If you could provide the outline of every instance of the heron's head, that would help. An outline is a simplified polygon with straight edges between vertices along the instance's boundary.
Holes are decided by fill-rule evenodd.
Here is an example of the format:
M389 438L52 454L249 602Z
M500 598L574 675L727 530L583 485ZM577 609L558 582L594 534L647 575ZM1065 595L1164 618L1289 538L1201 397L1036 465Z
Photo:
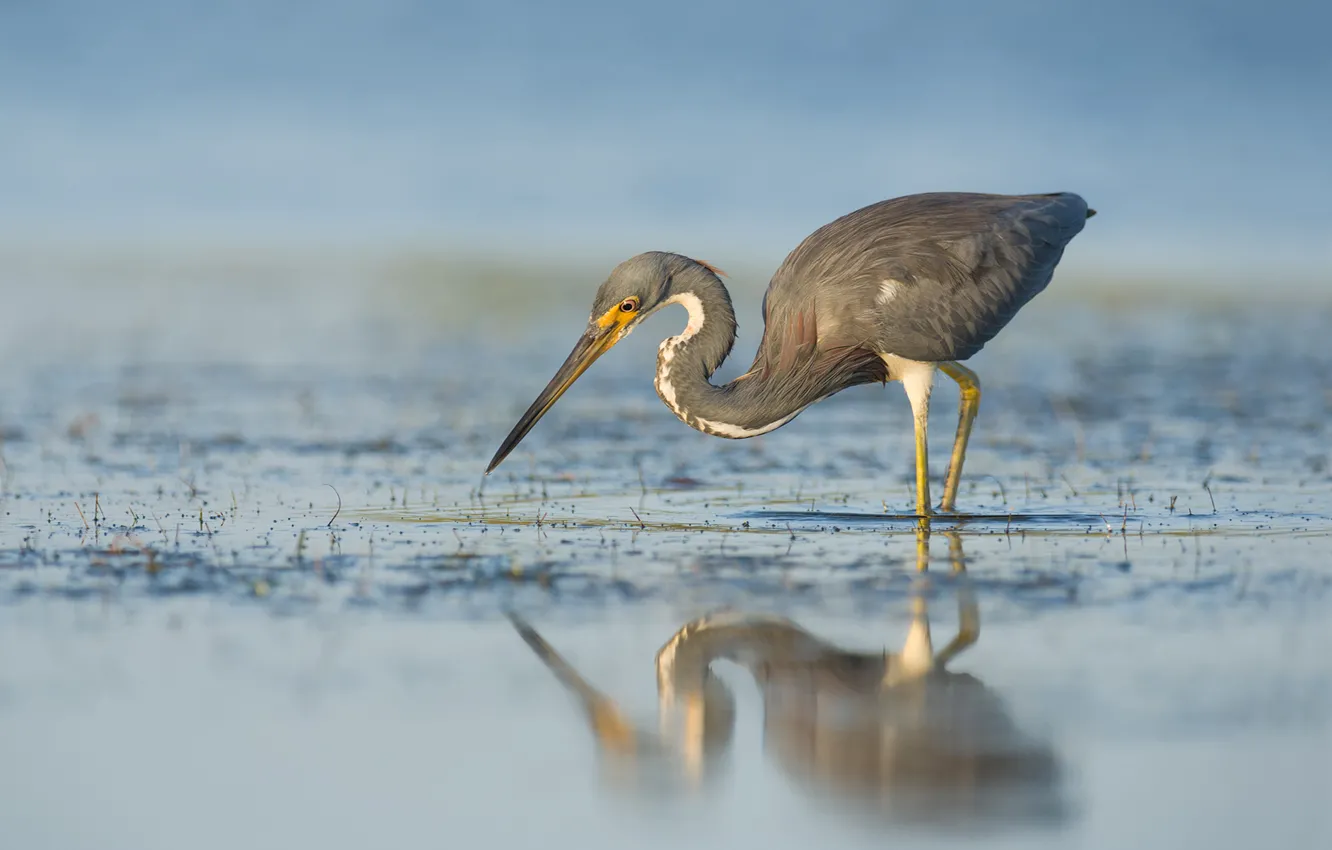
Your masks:
M708 265L677 254L661 252L648 252L629 259L617 266L598 290L586 328L566 360L502 443L486 470L487 474L498 466L583 372L603 354L628 335L645 319L679 293L689 291L698 276L716 276L717 270Z

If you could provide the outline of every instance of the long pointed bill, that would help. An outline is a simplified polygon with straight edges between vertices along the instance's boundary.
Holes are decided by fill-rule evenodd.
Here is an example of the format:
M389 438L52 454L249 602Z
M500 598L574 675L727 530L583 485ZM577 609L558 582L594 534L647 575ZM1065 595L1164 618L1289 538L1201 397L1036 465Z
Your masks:
M580 339L564 363L541 393L519 420L500 446L486 470L487 475L497 467L517 446L526 435L587 368L614 345L622 336L622 327L610 323L607 327L591 327Z

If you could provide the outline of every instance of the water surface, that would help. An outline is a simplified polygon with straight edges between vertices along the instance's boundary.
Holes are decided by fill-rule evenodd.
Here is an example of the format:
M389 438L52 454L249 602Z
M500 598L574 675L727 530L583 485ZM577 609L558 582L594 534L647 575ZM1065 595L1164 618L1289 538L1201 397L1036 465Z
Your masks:
M493 476L481 478L485 460L566 353L581 320L551 293L532 295L526 309L459 322L452 290L344 275L269 285L243 269L182 288L145 286L132 297L98 277L48 281L0 325L0 825L16 846L119 847L495 842L516 846L775 846L989 843L1002 846L1322 846L1332 835L1325 804L1332 791L1331 475L1328 465L1332 312L1321 302L1259 309L1069 298L1038 301L973 362L987 390L956 517L936 524L924 550L910 519L913 442L899 387L849 390L766 437L731 443L691 432L651 393L652 350L678 317L656 320L595 367ZM970 593L980 636L933 678L898 682L881 667L928 620L936 652L953 638ZM660 679L656 653L689 623L687 638L694 679ZM942 472L956 404L945 382L935 394L935 472ZM740 287L743 362L753 347L754 290ZM711 614L730 631L712 643L696 619Z

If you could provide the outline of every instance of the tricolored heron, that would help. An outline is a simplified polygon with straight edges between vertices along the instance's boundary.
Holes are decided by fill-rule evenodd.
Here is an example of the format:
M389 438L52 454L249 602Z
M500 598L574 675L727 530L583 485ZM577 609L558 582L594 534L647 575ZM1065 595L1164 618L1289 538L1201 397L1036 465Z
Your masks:
M709 380L734 347L736 321L729 294L712 265L679 254L648 251L618 265L598 290L587 328L560 369L506 437L486 470L492 471L590 365L658 309L677 303L688 311L688 326L660 344L655 386L664 403L688 425L711 435L735 439L757 436L787 424L810 405L856 384L902 382L913 412L916 455L916 511L921 518L930 515L927 436L929 402L936 369L944 372L961 387L960 416L940 509L953 512L967 445L981 396L978 376L962 365L1011 321L1017 311L1048 285L1066 246L1095 212L1076 194L999 195L968 193L926 193L886 200L857 210L816 230L789 254L771 280L763 301L764 332L750 370L722 387Z

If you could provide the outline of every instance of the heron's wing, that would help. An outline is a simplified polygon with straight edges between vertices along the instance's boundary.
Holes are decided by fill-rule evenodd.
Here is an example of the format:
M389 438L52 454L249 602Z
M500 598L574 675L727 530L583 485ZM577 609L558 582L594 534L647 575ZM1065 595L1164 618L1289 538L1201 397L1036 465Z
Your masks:
M1000 196L949 192L908 196L878 203L844 216L813 233L790 254L774 276L765 297L765 322L768 324L760 353L765 365L798 355L812 327L815 345L822 350L854 345L921 361L962 360L973 355L1008 323L1022 306L1047 286L1066 246L1092 214L1082 197L1067 192L1052 195Z

